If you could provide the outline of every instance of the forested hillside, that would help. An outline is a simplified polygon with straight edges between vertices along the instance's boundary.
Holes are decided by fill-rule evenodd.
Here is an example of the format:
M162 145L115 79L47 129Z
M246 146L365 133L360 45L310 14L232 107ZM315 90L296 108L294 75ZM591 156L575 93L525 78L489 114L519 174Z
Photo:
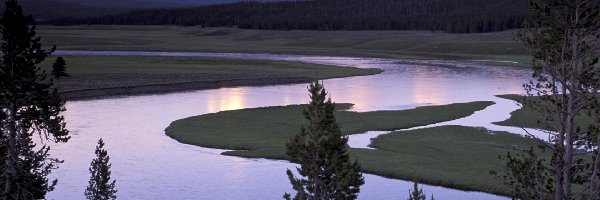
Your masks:
M95 17L102 16L110 14L122 13L131 11L131 9L121 8L96 7L92 7L72 2L64 2L57 0L19 0L19 2L22 6L25 13L29 15L33 15L39 21L48 19L52 19L70 17L76 17L80 18L85 17ZM4 10L4 0L0 1L0 10Z
M18 0L26 13L32 15L39 21L50 19L71 18L99 17L106 15L126 13L134 10L158 8L179 8L197 6L209 5L238 2L243 0ZM4 0L0 1L0 10L4 10ZM261 2L270 1L277 1L275 0L260 0Z
M124 8L139 9L144 8L171 8L175 7L198 6L209 5L229 3L239 2L245 0L54 0L56 1L79 4L90 7L97 7ZM254 0L262 2L268 1L278 1L276 0ZM46 0L32 0L35 1L48 1Z
M191 8L142 10L124 14L82 19L65 19L52 21L53 24L62 25L89 24L163 25L170 24L190 26L195 25L210 27L233 26L249 29L270 29L283 30L300 29L323 30L435 30L456 33L489 32L519 28L527 16L528 1L524 0L314 0L310 1L276 2L272 3L247 2Z

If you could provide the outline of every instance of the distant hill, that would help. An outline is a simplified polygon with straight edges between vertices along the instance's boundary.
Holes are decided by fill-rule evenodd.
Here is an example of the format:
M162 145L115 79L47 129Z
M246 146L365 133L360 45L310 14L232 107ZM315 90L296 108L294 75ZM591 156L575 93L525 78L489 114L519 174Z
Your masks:
M520 28L527 16L528 0L522 0L313 0L308 1L273 2L269 3L247 2L187 8L153 9L129 12L131 13L81 19L67 19L51 21L49 23L60 25L89 24L163 25L168 24L191 26L195 25L208 27L231 26L250 29L263 29L286 30L297 29L320 30L421 30L442 31L454 33L491 32Z
M134 9L147 8L183 7L196 6L210 5L217 4L223 4L243 1L245 0L55 0L58 1L68 3L73 3L80 4L86 6L92 7L125 8L130 8ZM256 0L262 2L270 2L277 1L279 0ZM44 0L36 0L39 1L46 1Z
M93 17L120 13L124 13L136 10L154 8L169 8L194 7L213 4L239 2L243 0L18 0L27 14L32 14L38 21L40 20L64 18L76 18ZM4 0L0 0L0 9L4 10ZM260 0L264 2L277 0Z
M117 8L99 8L91 7L76 3L68 3L55 0L19 0L18 2L20 3L26 14L30 14L34 16L38 21L41 20L61 18L70 17L79 17L77 18L86 17L102 16L104 15L120 13L131 11L131 9ZM0 4L0 10L4 11L5 5L3 0L2 0Z

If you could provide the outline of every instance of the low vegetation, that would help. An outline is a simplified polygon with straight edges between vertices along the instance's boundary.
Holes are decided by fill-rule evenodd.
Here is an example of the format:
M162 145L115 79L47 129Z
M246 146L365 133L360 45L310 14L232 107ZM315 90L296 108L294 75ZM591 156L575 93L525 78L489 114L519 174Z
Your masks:
M227 149L234 150L223 154L247 157L259 157L279 159L285 159L285 144L290 138L298 133L304 121L302 113L305 105L291 105L289 106L258 108L226 111L210 114L201 115L174 121L166 130L167 135L183 143L212 148ZM357 112L343 111L350 108L352 104L337 104L337 110L335 114L343 134L348 135L374 130L389 131L426 125L451 120L468 116L493 104L493 102L474 102L439 106L426 106L409 110L391 111Z
M230 28L213 28L162 26L108 26L94 25L92 26L71 26L67 27L47 26L41 26L39 32L49 44L58 44L61 50L121 50L144 51L171 51L261 53L317 55L352 56L367 57L382 57L419 59L485 60L508 61L519 62L518 66L525 66L531 60L524 47L513 40L514 35L513 31L471 34L452 34L424 31L279 31L249 30ZM504 63L490 62L495 65Z
M457 126L442 126L432 128L393 132L389 134L382 135L372 140L371 146L376 150L356 149L351 153L358 158L365 172L407 180L418 178L419 182L461 189L474 190L504 195L508 194L508 188L499 183L495 176L490 175L490 170L504 171L505 162L497 157L518 149L527 149L538 144L533 141L517 135L505 132L494 132L481 128Z
M331 66L283 61L255 60L216 58L184 57L114 57L76 56L63 56L66 63L67 71L70 76L55 80L55 84L66 97L71 99L81 97L91 97L115 94L128 94L147 91L148 92L165 92L179 90L201 89L226 85L230 86L264 84L289 83L308 82L315 79L321 79L376 74L382 71L378 69L363 69L348 67ZM52 63L48 60L43 68L47 71L52 71Z
M527 107L523 107L510 113L512 115L509 119L499 122L494 122L493 124L504 126L510 126L526 128L530 128L548 130L554 130L551 128L543 125L543 120L538 113L531 108ZM586 128L590 125L594 123L594 119L590 117L587 113L581 113L576 119L576 125L582 128ZM526 100L524 96L516 95L499 95L499 97L515 101L515 103L523 104ZM536 98L534 97L526 97L529 98Z
M538 143L520 136L504 132L492 132L482 128L455 126L442 126L433 128L394 132L375 138L370 146L375 149L350 149L351 157L358 160L364 172L406 180L418 178L420 182L467 190L473 190L505 195L509 194L508 188L499 183L495 176L490 175L490 170L502 171L505 163L497 157L518 149L526 149ZM303 121L302 112L304 105L261 108L228 111L198 116L175 121L166 130L167 135L181 142L206 147L232 150L223 153L227 155L256 158L285 159L285 143L298 132ZM344 134L360 133L369 130L397 130L449 120L467 116L492 104L491 102L474 102L470 103L422 107L410 110L398 111L383 111L359 113L344 111L352 104L337 104L338 110L335 114Z

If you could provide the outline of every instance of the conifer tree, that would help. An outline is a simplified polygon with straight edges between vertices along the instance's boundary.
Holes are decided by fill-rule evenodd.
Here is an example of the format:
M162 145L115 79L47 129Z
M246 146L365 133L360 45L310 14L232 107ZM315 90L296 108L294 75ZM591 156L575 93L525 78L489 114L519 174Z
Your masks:
M534 81L524 84L528 97L523 100L523 106L534 111L538 117L539 126L545 128L539 130L547 133L548 137L540 138L530 135L539 141L540 151L523 150L519 153L500 157L507 161L507 173L500 176L506 184L512 188L512 196L519 199L552 199L556 200L575 199L597 200L600 195L600 157L593 155L600 155L598 128L600 124L582 125L577 121L580 116L587 116L593 119L598 118L593 106L600 96L600 0L530 0L530 20L527 27L519 32L517 39L531 49ZM552 157L548 159L540 154L545 151L551 153Z
M116 199L116 195L117 191L115 188L116 180L111 180L111 167L109 155L105 149L103 149L104 143L102 139L99 139L98 144L95 150L96 158L92 160L91 165L89 171L91 175L88 186L85 191L85 195L88 200L105 200Z
M49 183L46 177L60 161L48 157L49 148L44 145L36 148L36 143L31 139L35 136L45 140L52 140L56 142L66 142L69 138L65 125L64 119L60 114L64 109L64 104L56 90L52 90L52 83L46 79L46 75L37 65L50 55L54 49L43 49L39 37L36 37L35 26L28 25L34 22L31 16L24 16L21 8L16 0L7 0L1 23L0 30L2 37L0 47L2 54L2 59L0 63L0 129L1 133L0 142L0 166L1 170L0 182L1 194L0 199L8 200L15 199L42 199L48 191L52 190L56 180Z
M426 196L422 189L418 187L418 184L415 180L412 191L409 188L409 196L408 200L426 200ZM433 200L433 196L432 195L432 200Z
M53 190L58 180L48 181L47 177L53 169L57 169L57 164L62 163L63 162L55 158L50 158L49 155L50 148L46 146L42 146L40 149L36 150L36 145L32 139L33 133L27 133L18 136L16 148L18 153L21 157L16 163L19 168L16 172L15 180L16 190L14 195L15 199L43 199L46 193ZM1 153L5 153L4 148Z
M418 183L415 179L413 182L414 183L412 191L410 188L409 191L409 196L408 200L427 200L426 195L422 188L419 188ZM434 196L432 193L430 200L435 200Z
M347 142L348 138L343 136L334 116L335 106L327 97L327 93L321 84L315 81L308 88L311 100L307 106L303 113L308 124L302 127L299 134L293 137L287 144L287 155L291 162L299 164L301 166L296 170L301 177L297 178L288 168L287 172L289 179L296 193L294 197L286 193L283 198L288 199L302 200L307 199L356 199L360 190L360 186L364 184L364 180L358 163L350 161Z
M62 58L64 57L58 57L53 64L52 74L54 77L55 78L66 77L70 75L67 73L66 72L66 61Z

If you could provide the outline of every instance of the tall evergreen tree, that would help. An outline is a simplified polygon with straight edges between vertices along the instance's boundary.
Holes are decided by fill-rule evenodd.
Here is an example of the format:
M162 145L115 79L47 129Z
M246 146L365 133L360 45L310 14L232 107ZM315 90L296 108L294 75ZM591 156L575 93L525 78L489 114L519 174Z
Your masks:
M67 73L66 72L66 61L62 58L64 57L58 57L53 64L52 74L54 77L55 78L66 77L70 75Z
M17 171L15 178L16 191L15 192L15 199L43 199L46 193L53 190L58 180L48 181L47 177L51 172L52 170L57 168L57 164L62 163L63 162L55 158L50 158L49 155L50 148L46 146L42 146L40 149L36 150L36 145L32 139L33 135L32 133L27 133L18 136L16 148L20 158L16 163L19 169ZM4 148L2 153L5 153Z
M415 181L413 185L413 189L411 191L409 188L409 196L408 200L426 200L426 196L422 189L418 187L418 183ZM433 196L432 195L432 200L433 200Z
M36 37L35 26L28 25L34 22L30 16L24 16L21 8L16 0L7 0L0 27L2 59L0 66L0 120L1 138L0 153L2 173L0 177L0 185L2 192L0 199L8 200L13 199L42 199L47 192L52 190L56 180L49 184L46 177L59 161L48 157L49 148L45 145L37 148L32 139L35 135L44 140L52 140L56 142L66 142L69 138L63 117L59 115L64 110L64 104L56 90L52 88L52 83L46 79L45 73L37 65L52 53L54 49L43 49L39 37Z
M84 193L88 200L107 200L116 199L116 195L117 191L115 188L116 179L111 181L111 173L110 169L111 167L109 155L105 149L103 149L104 143L102 139L99 139L98 144L95 150L96 158L92 160L91 165L89 169L91 176L89 182L89 184Z
M524 85L529 97L524 100L524 106L534 110L539 117L540 127L547 127L544 131L548 133L549 138L537 138L543 151L548 151L552 153L551 159L547 160L538 155L540 151L526 150L519 154L506 156L508 173L504 176L505 182L513 188L513 196L520 199L552 199L556 200L575 199L597 200L600 196L600 137L598 133L599 123L586 127L575 121L581 116L586 115L596 120L599 116L593 105L600 97L600 52L600 0L530 0L531 22L516 37L531 49L533 60L533 81ZM574 190L576 184L582 187L578 190Z
M321 84L315 81L308 88L311 100L307 106L303 113L308 124L302 127L300 133L292 138L287 144L287 155L291 162L297 163L301 166L296 170L301 177L297 179L289 168L287 172L289 179L296 193L293 199L297 200L344 199L356 199L360 190L360 186L364 184L364 180L358 163L350 161L347 142L348 138L343 136L334 116L335 106L327 97L327 93ZM284 199L292 199L291 195L286 193Z

